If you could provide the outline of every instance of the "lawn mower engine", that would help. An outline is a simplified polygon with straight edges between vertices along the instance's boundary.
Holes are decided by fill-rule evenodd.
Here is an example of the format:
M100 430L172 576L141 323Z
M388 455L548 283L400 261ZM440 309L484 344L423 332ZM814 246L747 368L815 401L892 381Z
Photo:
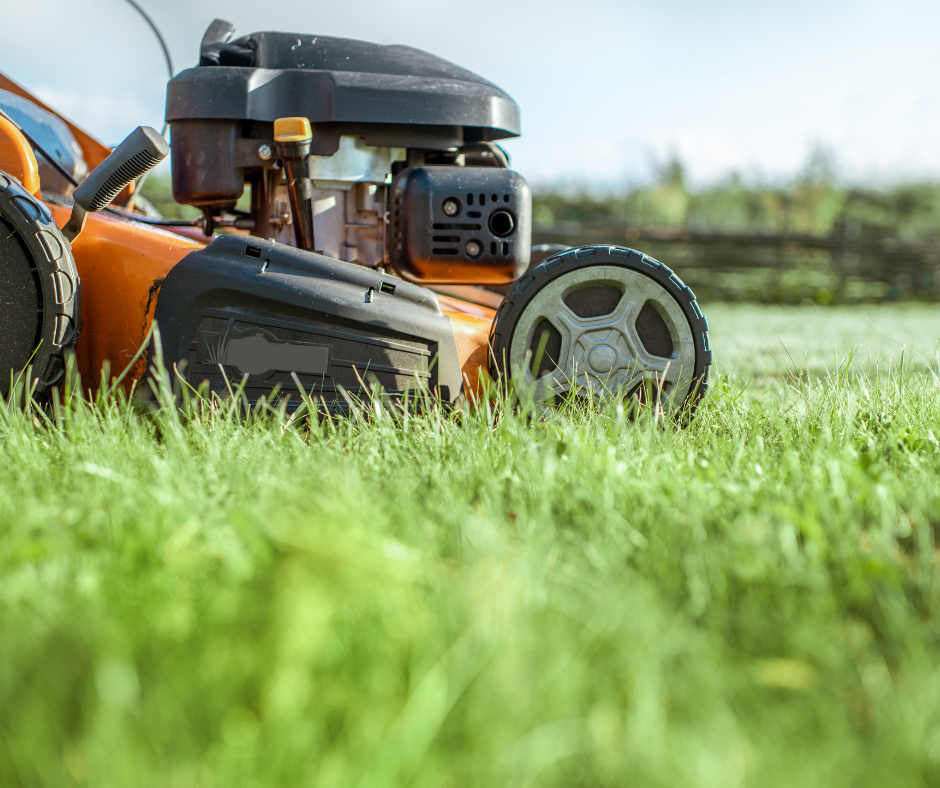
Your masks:
M519 135L519 110L514 101L491 83L438 57L404 46L381 46L351 40L265 31L231 41L233 26L217 20L202 42L200 66L184 71L168 84L167 119L172 130L173 197L203 210L207 232L226 223L265 238L371 268L392 268L404 280L419 283L506 284L525 270L530 260L531 202L526 180L508 168L508 157L493 141ZM252 200L246 216L233 212L247 185Z

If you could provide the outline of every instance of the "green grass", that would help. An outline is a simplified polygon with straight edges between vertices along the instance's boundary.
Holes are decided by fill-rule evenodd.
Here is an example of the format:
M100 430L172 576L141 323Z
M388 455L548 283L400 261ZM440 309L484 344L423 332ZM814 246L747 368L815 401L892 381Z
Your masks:
M940 519L940 389L934 347L940 336L940 310L928 308L789 309L707 308L718 365L712 390L689 430L666 429L645 418L631 424L618 411L565 408L540 420L524 412L431 413L397 423L386 414L298 427L268 416L240 423L221 407L143 417L116 403L64 408L51 428L36 413L0 412L0 759L2 786L827 786L940 785L940 568L934 542Z

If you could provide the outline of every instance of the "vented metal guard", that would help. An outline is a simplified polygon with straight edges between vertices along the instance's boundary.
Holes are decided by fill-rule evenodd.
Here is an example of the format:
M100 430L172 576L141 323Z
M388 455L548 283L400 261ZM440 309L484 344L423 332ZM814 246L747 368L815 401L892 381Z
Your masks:
M516 172L496 167L418 166L403 170L394 181L390 206L392 233L390 244L390 260L401 276L411 281L425 283L457 283L504 284L512 281L528 267L531 251L531 194L525 179Z

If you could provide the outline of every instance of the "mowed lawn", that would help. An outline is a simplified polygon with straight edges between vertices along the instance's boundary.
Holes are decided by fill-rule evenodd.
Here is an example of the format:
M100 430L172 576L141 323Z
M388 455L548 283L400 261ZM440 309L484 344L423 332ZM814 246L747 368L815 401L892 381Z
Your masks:
M545 418L502 410L287 425L274 417L241 423L221 410L140 417L126 406L75 406L50 427L36 417L0 408L0 786L390 786L761 786L911 786L940 784L940 389L935 349L940 337L940 307L767 308L704 305L716 358L711 390L692 427L680 430L606 409L563 408Z

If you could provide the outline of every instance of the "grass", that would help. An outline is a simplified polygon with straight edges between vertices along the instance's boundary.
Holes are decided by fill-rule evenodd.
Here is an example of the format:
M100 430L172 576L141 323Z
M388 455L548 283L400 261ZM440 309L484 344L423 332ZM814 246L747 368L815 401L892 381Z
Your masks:
M628 422L615 410L564 408L541 420L506 412L430 413L398 423L386 415L299 426L268 416L240 422L220 407L142 417L118 402L62 408L55 426L6 406L0 412L0 654L0 783L4 786L827 786L940 785L940 566L934 543L940 519L940 388L934 346L940 336L940 313L927 307L854 309L717 307L707 310L718 363L713 388L689 430Z

